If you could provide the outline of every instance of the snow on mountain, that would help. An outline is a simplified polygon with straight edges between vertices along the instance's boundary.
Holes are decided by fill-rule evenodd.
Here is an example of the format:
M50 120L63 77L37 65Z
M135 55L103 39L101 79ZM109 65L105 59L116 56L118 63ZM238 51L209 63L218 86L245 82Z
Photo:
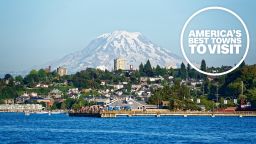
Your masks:
M67 55L60 59L52 63L49 63L54 69L60 66L63 66L68 68L69 73L74 73L78 71L84 70L89 67L112 70L113 68L115 58L122 58L126 60L127 69L131 64L136 70L140 63L145 63L149 59L153 67L154 66L158 65L166 67L171 67L175 68L175 67L179 66L182 60L181 58L165 49L158 46L149 40L140 33L138 32L116 31L110 33L102 34L95 39L90 42L87 47L80 51Z

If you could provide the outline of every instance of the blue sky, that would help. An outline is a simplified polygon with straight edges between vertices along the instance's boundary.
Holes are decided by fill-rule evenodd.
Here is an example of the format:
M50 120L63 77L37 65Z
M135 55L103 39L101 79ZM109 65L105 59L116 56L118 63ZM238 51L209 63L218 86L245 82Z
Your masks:
M256 21L254 16L256 12L256 2L252 0L196 0L140 0L73 0L75 1L66 0L0 0L0 71L18 71L30 68L35 65L40 65L59 58L65 55L85 48L89 42L100 34L116 30L139 31L154 42L164 48L171 50L172 52L182 56L179 44L179 40L181 29L188 17L198 10L208 6L222 6L232 10L241 16L247 25L251 39L251 45L249 53L246 60L247 64L256 64L255 31Z

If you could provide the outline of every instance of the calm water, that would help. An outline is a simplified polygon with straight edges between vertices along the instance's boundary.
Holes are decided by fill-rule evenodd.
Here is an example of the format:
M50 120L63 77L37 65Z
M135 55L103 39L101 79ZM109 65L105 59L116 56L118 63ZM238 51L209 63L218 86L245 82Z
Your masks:
M69 117L63 114L49 116L45 114L39 115L34 114L27 116L21 113L0 113L0 143L105 143L117 144L125 143L129 144L134 143L256 143L256 118L248 117L238 118L240 117L162 117L158 118L154 117L124 117L107 119L99 118L73 117Z

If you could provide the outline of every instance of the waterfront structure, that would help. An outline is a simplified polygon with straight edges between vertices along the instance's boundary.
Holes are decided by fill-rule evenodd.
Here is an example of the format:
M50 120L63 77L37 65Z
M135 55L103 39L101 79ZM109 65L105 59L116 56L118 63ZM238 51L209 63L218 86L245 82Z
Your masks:
M118 59L114 59L114 71L121 70L125 70L125 60L121 58L116 58Z
M142 109L146 107L142 104L138 102L130 97L129 98L127 97L123 98L125 99L120 98L120 99L113 100L111 103L107 104L108 107L122 109L120 108L131 109Z
M63 76L67 75L67 68L63 67L58 67L57 70L58 75Z
M0 111L16 112L32 111L39 111L43 110L43 106L40 104L0 104Z
M97 105L103 106L108 104L109 102L110 104L110 99L108 98L98 98L94 100L96 102L96 106Z

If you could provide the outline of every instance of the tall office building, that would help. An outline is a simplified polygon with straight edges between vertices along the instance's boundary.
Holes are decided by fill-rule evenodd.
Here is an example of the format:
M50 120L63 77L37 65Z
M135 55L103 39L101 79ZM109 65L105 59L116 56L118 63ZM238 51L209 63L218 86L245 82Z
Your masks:
M67 75L67 68L62 67L58 67L57 69L57 73L61 76L63 76Z
M125 70L125 60L121 58L116 58L118 59L114 59L114 69L115 71L120 70Z

